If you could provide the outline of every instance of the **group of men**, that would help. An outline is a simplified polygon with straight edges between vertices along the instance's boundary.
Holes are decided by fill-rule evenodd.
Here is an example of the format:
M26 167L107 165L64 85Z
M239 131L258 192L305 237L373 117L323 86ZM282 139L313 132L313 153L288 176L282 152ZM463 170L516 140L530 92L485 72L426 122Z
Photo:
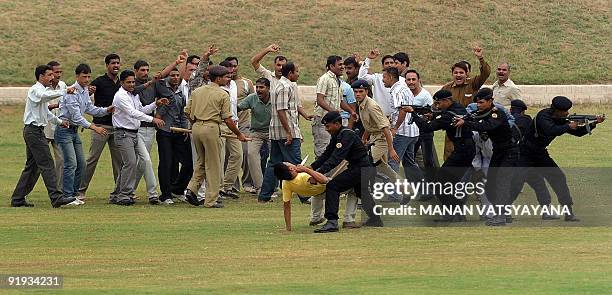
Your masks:
M134 204L139 180L145 179L149 203L171 205L177 200L208 208L223 208L223 199L237 199L240 190L258 195L258 203L271 202L281 179L286 226L291 231L290 200L295 193L302 203L312 203L311 225L326 223L314 232L337 232L340 193L348 193L344 228L360 227L355 218L359 198L369 218L363 226L383 226L381 218L376 215L370 189L377 174L394 183L402 165L405 178L411 181L460 181L465 178L477 158L488 157L488 167L557 167L545 149L555 137L565 133L582 136L588 129L563 120L572 104L566 97L555 97L551 107L538 113L535 124L524 113L526 106L520 99L520 91L509 78L510 66L506 61L497 66L497 79L492 89L481 88L491 72L480 48L473 48L480 65L480 74L470 77L471 63L462 60L451 67L453 80L432 96L422 85L419 72L410 68L409 56L402 52L381 57L382 73L371 73L371 63L381 55L378 49L371 50L364 60L357 54L344 58L334 55L327 57L326 71L317 81L314 114L308 114L302 106L297 85L300 74L299 65L280 55L274 57L273 72L259 63L267 55L281 51L278 45L272 44L253 56L251 65L260 78L254 82L240 76L237 57L228 57L215 66L209 58L220 50L212 44L200 57L182 51L176 60L151 77L149 63L137 60L131 70L121 71L121 58L115 53L105 57L106 73L90 82L92 69L85 63L75 68L75 83L69 87L61 80L63 70L57 61L35 68L36 83L28 92L24 116L27 162L12 197L11 206L34 206L26 200L41 172L53 206L82 205L103 149L108 143L116 186L109 196L109 203L127 206ZM551 204L544 179L548 180L562 204L572 206L572 201L562 172L558 167L545 173L535 170L510 182L505 170L489 168L485 200L495 205L511 204L525 181L536 190L540 202ZM311 121L316 159L306 166L301 157L302 133L299 116ZM433 131L446 129L445 160L440 169L433 141ZM89 156L85 159L78 128L92 129ZM444 206L459 206L465 201L448 195L437 195ZM156 177L150 155L154 139L157 143L159 158ZM504 225L509 216L487 216L487 225ZM466 216L442 216L441 221L464 221ZM397 195L388 195L384 201L407 202ZM598 117L589 130L605 119ZM91 123L83 116L87 113L94 117ZM565 220L578 220L571 212ZM422 195L419 200L430 200L433 196ZM55 162L50 152L49 142L54 149ZM420 112L418 108L429 108L430 112ZM476 146L474 142L480 139L484 144ZM513 132L519 125L519 137ZM510 114L505 110L511 103ZM157 193L158 180L161 194Z

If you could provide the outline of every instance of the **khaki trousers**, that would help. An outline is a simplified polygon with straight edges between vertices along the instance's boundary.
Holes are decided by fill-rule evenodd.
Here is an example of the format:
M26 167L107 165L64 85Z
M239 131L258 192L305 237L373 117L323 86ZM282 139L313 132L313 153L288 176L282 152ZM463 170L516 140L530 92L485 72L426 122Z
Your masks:
M192 136L197 155L197 163L194 167L193 175L188 186L189 190L196 193L200 188L204 179L206 182L205 207L209 207L214 206L218 198L222 176L222 156L221 136L219 124L212 122L207 122L197 121L192 128Z

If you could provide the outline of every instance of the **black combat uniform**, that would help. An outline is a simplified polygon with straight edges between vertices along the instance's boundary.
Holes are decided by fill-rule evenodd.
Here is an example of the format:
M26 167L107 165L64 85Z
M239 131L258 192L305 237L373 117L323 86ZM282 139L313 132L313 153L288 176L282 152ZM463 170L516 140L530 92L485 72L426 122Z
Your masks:
M522 189L525 181L534 191L537 199L540 205L551 205L551 196L543 178L531 175L527 175L524 177L520 177L518 180L515 176L515 181L521 180L521 184L513 184L510 197L510 204L514 203L519 194ZM528 109L525 103L517 99L511 102L512 107L511 108L512 114L515 119L515 124L517 128L513 129L513 135L519 144L519 150L529 129L533 123L533 119L527 114L521 114L521 111ZM546 214L542 216L545 219L558 219L558 217ZM517 165L520 166L520 159ZM520 152L519 154L519 160L520 158Z
M455 116L463 116L467 114L466 108L455 101L449 108L434 116L433 120L428 122L418 116L412 116L415 122L419 128L420 132L431 132L442 129L446 131L446 135L452 142L454 146L454 150L442 165L436 176L437 181L443 183L447 182L456 183L460 181L467 170L471 167L473 159L475 155L475 147L472 138L472 130L468 127L456 128L453 123ZM465 204L466 198L458 199L453 194L439 194L438 197L441 203L446 206L459 206ZM443 90L439 90L434 96L434 100L446 99L451 96L450 92ZM453 221L453 216L446 216L440 221ZM457 221L465 220L464 216L458 216Z
M329 221L338 221L339 198L340 193L348 190L352 188L358 198L361 198L363 208L370 218L379 219L374 213L373 208L375 204L369 190L370 185L369 181L374 179L375 173L375 168L373 167L366 148L357 134L353 131L342 126L337 133L332 135L331 139L324 153L310 166L315 170L323 174L327 173L336 167L345 159L348 163L347 169L336 176L326 184L325 209L325 218ZM341 118L338 112L329 112L323 119L330 117L336 113Z
M511 181L507 180L514 172L514 168L518 161L518 148L514 140L511 128L506 113L493 106L491 109L473 114L478 119L473 119L467 118L463 126L479 132L482 137L485 133L492 142L493 152L487 173L487 182L485 188L488 200L494 205L511 205L510 190ZM493 95L492 91L487 88L483 88L476 93L475 100L484 99L492 99ZM505 225L507 216L499 215L487 221L487 225Z
M559 202L562 205L572 206L573 202L567 184L565 175L548 153L547 147L556 137L567 133L579 137L588 134L586 126L579 127L575 130L570 129L567 121L562 118L557 118L553 115L555 108L560 109L567 109L571 108L571 101L564 97L554 97L552 107L539 111L533 123L528 130L521 146L519 167L530 167L530 175L540 178L546 179L556 194ZM574 217L573 212L566 216L566 220L571 221L578 220ZM513 184L513 189L512 193L515 199L519 192ZM525 176L519 177L519 183L521 188L525 181ZM594 129L597 125L590 122L590 128Z

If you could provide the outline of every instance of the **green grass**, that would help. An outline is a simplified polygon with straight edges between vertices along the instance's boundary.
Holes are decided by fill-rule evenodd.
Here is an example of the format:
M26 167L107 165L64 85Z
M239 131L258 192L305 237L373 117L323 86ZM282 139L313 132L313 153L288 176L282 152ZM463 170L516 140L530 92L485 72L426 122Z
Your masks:
M33 293L102 294L506 294L603 294L612 288L611 242L612 232L609 227L566 227L563 222L552 222L533 227L486 228L475 221L468 227L388 227L380 229L343 230L339 234L315 235L307 225L309 206L294 204L294 232L284 232L281 203L257 204L254 197L244 194L239 201L227 201L225 210L208 210L180 204L170 207L144 205L142 201L129 208L107 205L106 199L113 186L108 150L99 163L86 205L78 208L51 209L41 180L28 198L37 205L33 208L8 208L9 198L23 165L25 155L20 123L23 106L8 106L0 109L1 120L0 149L3 163L0 167L0 195L5 196L0 207L0 274L60 274L66 276L62 290L1 290L7 294ZM565 136L554 142L550 150L554 158L565 167L609 167L612 130L608 123L597 128L592 136L581 138ZM598 192L597 204L585 200L590 189L604 187L609 176L601 175L596 184L583 183L574 195L579 204L598 207L609 219L609 194ZM576 113L610 112L610 105L596 106L576 106ZM303 122L305 141L303 152L312 155L312 141L307 123ZM87 150L89 146L89 131L81 133ZM139 196L145 196L144 182L138 191ZM151 154L156 164L157 151ZM441 136L436 136L439 149Z
M383 54L405 51L411 56L413 68L419 69L426 84L444 83L450 79L449 66L461 59L477 62L470 50L474 44L480 44L484 49L486 58L494 68L499 60L509 60L514 66L513 80L521 84L579 84L610 83L612 63L609 54L612 50L609 2L604 0L590 1L507 1L503 0L462 2L450 1L279 1L143 1L94 3L87 1L28 1L0 1L0 53L0 86L32 84L34 66L57 58L64 66L65 80L72 81L73 68L80 62L90 63L96 75L104 72L103 57L110 52L118 52L123 58L124 68L130 68L136 60L142 58L148 60L155 71L176 58L181 49L188 49L190 53L200 54L211 43L216 43L222 49L215 61L230 55L238 56L242 64L242 73L248 77L256 78L247 61L258 51L272 42L280 43L283 54L302 65L300 84L312 85L324 71L326 56L334 54L345 56L358 51L364 58L370 49L377 46ZM262 62L269 68L272 56ZM373 68L378 70L379 60ZM488 82L495 81L493 74Z

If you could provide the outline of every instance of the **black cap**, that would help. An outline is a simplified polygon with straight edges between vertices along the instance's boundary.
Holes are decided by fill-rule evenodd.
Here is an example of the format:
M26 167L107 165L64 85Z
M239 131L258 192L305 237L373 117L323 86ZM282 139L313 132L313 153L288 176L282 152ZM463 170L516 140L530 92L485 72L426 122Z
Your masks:
M474 102L482 99L486 100L490 100L493 99L493 93L492 89L488 88L481 88L474 96L473 100Z
M526 105L523 101L519 99L516 99L511 101L511 107L512 109L523 110L527 110L527 106Z
M335 111L331 111L324 115L321 122L324 124L330 123L341 122L342 120L341 114L339 112Z
M369 88L369 84L366 80L360 79L355 81L351 84L351 88L356 89L367 89Z
M438 101L442 99L447 99L452 100L452 94L450 91L442 89L438 91L434 94L433 99L434 100Z
M557 96L553 98L552 103L552 108L559 110L567 111L568 110L572 107L572 103L567 97L563 96Z

